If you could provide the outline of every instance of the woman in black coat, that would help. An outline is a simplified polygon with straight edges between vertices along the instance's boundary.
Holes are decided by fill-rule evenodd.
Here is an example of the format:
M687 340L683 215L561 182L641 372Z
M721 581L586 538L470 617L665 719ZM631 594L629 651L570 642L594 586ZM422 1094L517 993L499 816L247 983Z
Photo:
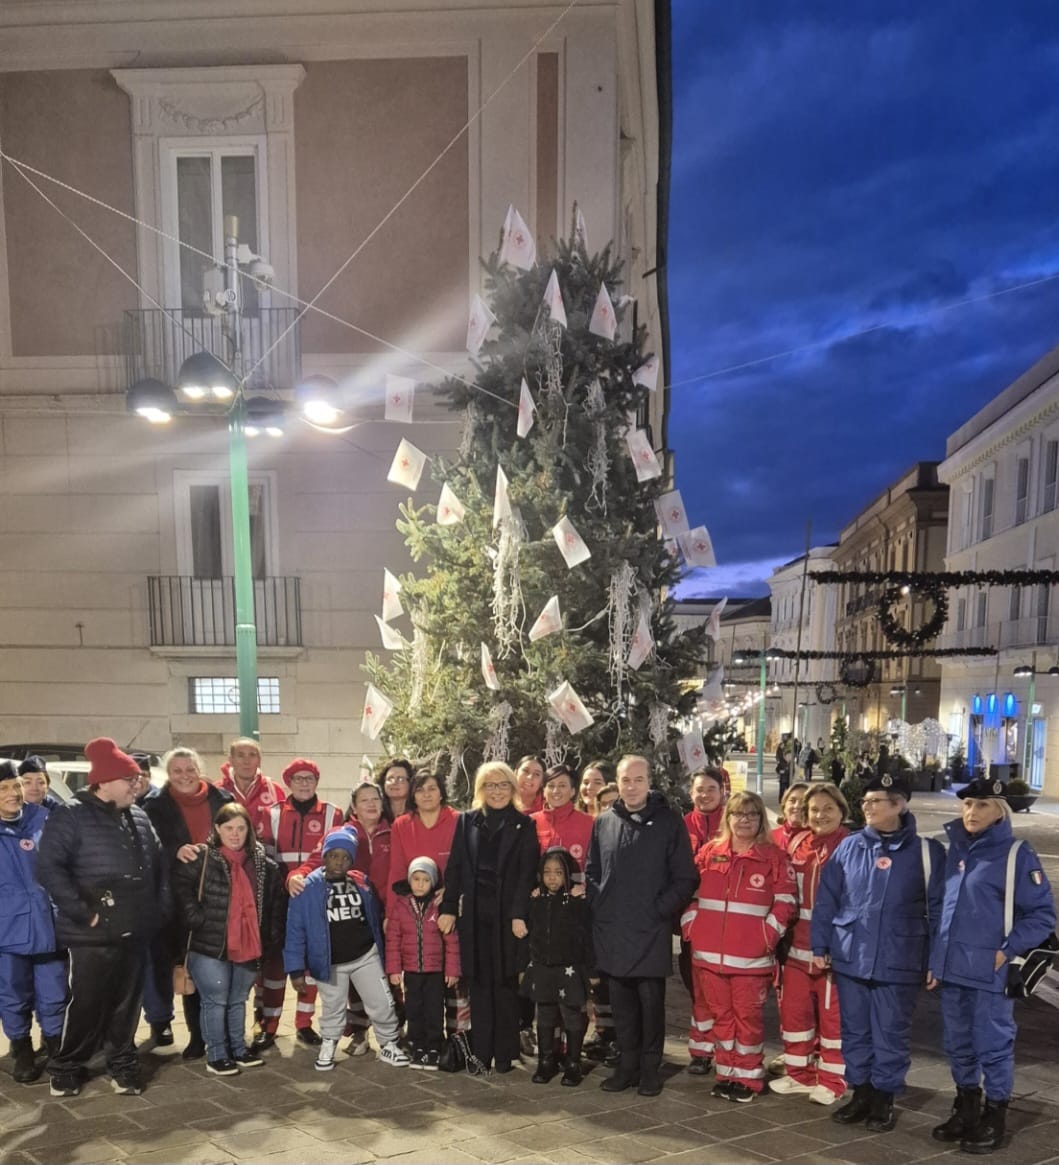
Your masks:
M487 1066L494 1064L497 1072L508 1072L519 1053L519 1023L518 975L528 961L526 922L539 853L534 821L514 808L515 775L506 764L490 761L477 769L472 810L459 815L445 877L445 891L439 918L439 929L448 934L455 926L459 936L462 969L470 982L472 1052Z

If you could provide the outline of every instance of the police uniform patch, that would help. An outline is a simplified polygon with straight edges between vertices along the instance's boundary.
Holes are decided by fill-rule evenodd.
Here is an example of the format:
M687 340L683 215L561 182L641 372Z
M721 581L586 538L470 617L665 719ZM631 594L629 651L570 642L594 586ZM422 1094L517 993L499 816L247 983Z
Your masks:
M25 851L31 851L35 848L34 841L29 838L22 838L19 843L21 849Z
M1036 869L1029 872L1030 881L1037 885L1041 885L1043 882L1043 873L1041 869Z
M885 788L891 787L893 783L893 778L887 774L882 776L880 780L880 784Z
M892 864L892 860L888 857L883 856L878 858L875 864L877 869L884 870L888 870Z
M1004 786L1001 781L998 780L993 783L992 790L994 794L1001 795L1003 792Z

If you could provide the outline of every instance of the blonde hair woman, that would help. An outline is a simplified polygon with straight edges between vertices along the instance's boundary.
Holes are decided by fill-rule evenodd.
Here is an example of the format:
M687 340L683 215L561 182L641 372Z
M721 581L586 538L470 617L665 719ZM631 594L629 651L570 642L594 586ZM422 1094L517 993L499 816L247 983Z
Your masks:
M528 960L526 918L539 855L535 823L514 806L515 773L503 762L486 762L476 772L473 805L457 822L445 877L445 890L439 917L439 928L445 935L455 927L459 933L462 969L470 984L472 1050L478 1058L501 1073L510 1071L519 1054L520 1015L517 976Z

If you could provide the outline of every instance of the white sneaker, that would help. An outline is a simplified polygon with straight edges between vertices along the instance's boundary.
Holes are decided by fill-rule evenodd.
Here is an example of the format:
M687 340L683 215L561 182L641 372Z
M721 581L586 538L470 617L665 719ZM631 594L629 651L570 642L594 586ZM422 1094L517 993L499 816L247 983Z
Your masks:
M809 1097L810 1102L822 1105L828 1106L836 1102L841 1097L823 1084L818 1084L810 1090Z
M770 1060L767 1066L767 1070L770 1075L781 1076L786 1075L787 1070L784 1052L781 1052Z
M335 1065L335 1057L338 1041L335 1039L324 1038L318 1049L318 1053L314 1066L316 1070L323 1071L328 1071L333 1069Z
M365 1054L370 1050L369 1046L368 1035L366 1031L360 1030L351 1037L346 1048L346 1054L350 1056L360 1056Z
M796 1081L793 1077L787 1075L769 1081L769 1091L774 1094L785 1095L811 1095L815 1087Z
M377 1057L379 1061L394 1066L406 1066L410 1064L410 1058L404 1050L395 1042L391 1042L380 1048Z

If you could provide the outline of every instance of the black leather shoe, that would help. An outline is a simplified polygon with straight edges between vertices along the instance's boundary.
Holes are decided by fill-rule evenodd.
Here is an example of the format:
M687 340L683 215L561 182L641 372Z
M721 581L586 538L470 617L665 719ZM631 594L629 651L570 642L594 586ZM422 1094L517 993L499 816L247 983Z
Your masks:
M991 1101L987 1099L978 1126L961 1140L960 1147L963 1152L974 1154L982 1154L991 1153L1001 1146L1005 1136L1007 1101Z
M192 1039L184 1049L181 1054L182 1059L187 1060L194 1060L201 1059L206 1053L204 1041Z
M639 1074L623 1070L619 1068L614 1074L602 1082L601 1089L608 1092L621 1092L639 1085Z
M693 1057L686 1071L688 1075L697 1076L705 1076L709 1074L712 1068L712 1060L707 1057Z
M250 1050L256 1053L260 1053L273 1047L276 1042L276 1037L275 1033L260 1031L253 1038L250 1045Z
M854 1124L865 1120L871 1110L872 1094L872 1087L868 1084L854 1086L851 1097L844 1105L831 1115L831 1119L837 1123L844 1124Z
M174 1035L170 1024L168 1023L151 1023L150 1028L153 1042L156 1047L166 1047L174 1045Z
M865 1123L866 1130L870 1132L887 1132L892 1130L896 1124L897 1116L893 1101L895 1097L893 1093L881 1091L873 1088L869 1115Z
M311 1027L299 1029L295 1032L297 1041L307 1046L316 1047L320 1046L323 1042L321 1036ZM272 1039L274 1044L275 1037Z

